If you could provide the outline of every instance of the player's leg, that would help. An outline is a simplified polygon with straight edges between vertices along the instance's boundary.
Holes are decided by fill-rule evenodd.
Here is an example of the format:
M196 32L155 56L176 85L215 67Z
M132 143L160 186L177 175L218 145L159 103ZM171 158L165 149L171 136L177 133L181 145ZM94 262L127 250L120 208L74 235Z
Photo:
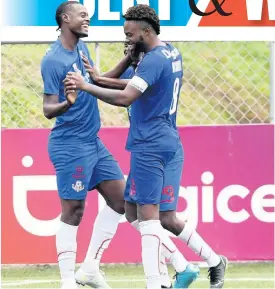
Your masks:
M55 144L49 144L49 154L55 168L56 172L58 192L61 200L61 206L62 210L59 229L56 234L56 247L61 278L64 288L76 288L75 277L75 267L77 244L76 238L79 224L80 224L84 211L85 201L90 176L88 172L91 171L94 164L90 164L86 161L88 159L84 148L81 149L77 146L72 145L68 146L63 146Z
M168 221L166 224L166 214L174 213L175 214L177 206L181 175L182 174L183 158L183 151L181 147L175 155L173 159L169 162L165 168L164 175L164 184L160 204L160 219L163 227L169 230ZM187 288L196 280L199 275L199 269L198 267L188 263L186 259L182 256L180 252L175 252L171 257L171 262L176 272L176 279L173 287L178 288Z
M183 150L179 150L176 155L174 160L169 163L165 170L164 186L160 208L160 217L162 225L164 228L171 232L186 243L193 251L205 261L206 261L210 269L210 278L211 286L221 286L225 271L227 260L222 256L217 255L195 230L182 220L177 217L176 212L176 207L178 202L178 198L183 162ZM184 282L184 274L180 275L177 274L175 285L177 287L182 288L181 280ZM213 288L222 288L220 287L210 287Z
M174 153L132 153L131 158L131 186L133 187L131 197L137 204L137 214L142 241L142 260L146 278L147 288L161 288L160 270L159 266L160 262L161 249L163 241L167 236L159 221L159 205L163 183L163 178L164 166L172 157ZM168 238L171 243L173 242Z
M127 220L136 230L140 231L139 224L139 222L137 218L137 206L135 202L131 197L135 194L135 191L134 186L131 186L132 179L131 177L131 173L130 173L127 180L126 187L124 195L125 203L125 215ZM164 288L168 288L172 287L166 263L166 258L165 253L170 244L170 242L167 244L163 243L161 249L160 264L159 264L161 283L161 287ZM169 250L173 251L173 248ZM168 259L170 260L169 257L168 255Z
M106 201L106 205L98 214L95 221L89 247L84 261L81 265L81 268L77 271L76 275L77 283L86 284L92 287L100 288L108 286L99 269L101 258L104 252L108 247L117 230L119 222L124 212L124 200L123 198L125 186L125 182L124 177L116 161L99 139L97 142L98 157L98 161L95 167L89 186L89 190L96 188Z

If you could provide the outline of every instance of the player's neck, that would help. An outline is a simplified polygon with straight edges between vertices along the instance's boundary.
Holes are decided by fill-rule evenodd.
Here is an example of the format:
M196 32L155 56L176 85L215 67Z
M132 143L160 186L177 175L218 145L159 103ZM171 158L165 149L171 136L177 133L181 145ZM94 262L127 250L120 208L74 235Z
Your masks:
M63 30L65 31L62 31L59 38L62 44L62 45L65 49L73 51L75 48L79 40L72 32L68 30Z
M150 51L156 47L159 46L164 46L165 44L165 43L161 41L157 36L156 38L152 39L149 44L148 42L147 45L145 47L146 53Z

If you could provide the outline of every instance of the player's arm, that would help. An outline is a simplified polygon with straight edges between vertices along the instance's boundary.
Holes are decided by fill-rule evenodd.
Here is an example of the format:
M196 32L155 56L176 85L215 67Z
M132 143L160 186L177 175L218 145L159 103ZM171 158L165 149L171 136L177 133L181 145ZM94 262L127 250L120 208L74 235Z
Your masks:
M98 77L115 78L119 78L125 70L129 67L132 62L130 56L126 55L114 68L107 72L101 75L100 75L95 66L92 66L88 58L84 55L82 55L82 59L85 67L86 69L89 73L91 78L96 82L98 82L97 79ZM102 81L105 81L101 79L100 81L104 82Z
M119 79L111 78L100 76L98 76L95 81L95 83L99 86L107 88L119 89L121 90L125 89L129 81L129 79Z
M95 66L92 66L88 58L84 55L82 55L82 59L87 72L88 72L92 80L93 80L96 85L103 87L117 89L124 89L128 83L128 80L126 79L119 79L107 77L100 75L98 71Z
M107 76L100 75L95 66L92 67L87 61L88 60L83 58L83 61L87 71L88 71L91 78L94 82L97 85L103 87L118 89L124 89L128 83L129 81L128 79L124 79L105 77Z
M85 82L82 76L72 72L69 72L64 82L65 86L65 93L68 94L78 89L85 91L91 94L101 100L112 105L126 107L130 106L137 98L141 96L143 92L147 89L148 85L145 81L140 78L135 76L131 79L127 85L124 90L120 90L104 88Z
M93 95L99 99L107 103L117 106L123 106L127 107L131 105L137 98L141 96L148 87L156 83L160 79L163 69L163 64L162 59L157 58L153 55L145 57L140 64L134 77L128 83L124 90L117 90L98 87L94 85L85 83L83 77L72 72L68 73L66 78L64 81L67 94L77 89L83 90Z
M66 112L72 106L76 99L77 95L76 91L72 92L66 96L67 98L66 100L60 103L59 100L59 89L62 84L62 75L63 73L62 68L59 63L52 59L47 59L42 63L41 68L41 72L44 85L43 106L43 113L46 118L51 119L60 115Z
M69 108L73 105L67 100L66 100L60 103L59 101L59 97L56 95L44 94L43 99L43 111L44 115L47 119L51 119L60 115L64 113L69 110Z
M129 55L126 55L114 68L107 72L102 75L103 77L114 78L119 78L124 71L131 65L132 61L132 60Z

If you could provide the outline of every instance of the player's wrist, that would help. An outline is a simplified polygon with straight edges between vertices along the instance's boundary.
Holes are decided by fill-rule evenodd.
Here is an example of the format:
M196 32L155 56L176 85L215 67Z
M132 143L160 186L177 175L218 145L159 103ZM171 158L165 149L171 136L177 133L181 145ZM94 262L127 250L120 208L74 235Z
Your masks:
M85 82L80 89L80 90L85 91L87 92L89 88L89 84Z
M66 99L66 106L68 109L74 104L68 100L70 99Z

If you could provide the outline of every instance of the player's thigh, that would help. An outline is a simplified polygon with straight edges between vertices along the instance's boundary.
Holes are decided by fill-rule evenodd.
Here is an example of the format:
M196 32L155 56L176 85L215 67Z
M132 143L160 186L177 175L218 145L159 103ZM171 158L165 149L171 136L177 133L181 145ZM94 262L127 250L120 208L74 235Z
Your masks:
M156 153L133 152L131 155L131 164L130 162L131 170L131 198L139 205L155 205L160 203L162 189L163 185L164 177L164 167L163 160L161 154Z
M104 181L115 180L123 180L125 185L125 182L123 174L120 168L118 163L113 156L101 141L98 137L97 142L97 149L98 159L93 172L89 185L89 189L93 189L97 187L100 183ZM122 190L122 195L124 191L125 187L123 187Z
M55 168L56 172L56 176L58 191L59 195L62 200L84 200L86 197L88 189L89 181L96 162L95 158L93 157L95 148L91 145L76 144L64 145L49 144L49 152L50 158Z
M168 163L164 170L164 182L162 190L160 205L160 211L162 212L169 211L173 211L177 209L178 200L179 196L180 184L182 175L183 165L184 161L183 150L179 150L176 154L174 158Z
M98 154L98 159L93 172L89 185L89 190L96 188L110 206L116 210L122 210L119 208L123 207L123 214L124 212L124 200L125 180L122 172L117 161L115 159L102 142L98 138L97 142Z

